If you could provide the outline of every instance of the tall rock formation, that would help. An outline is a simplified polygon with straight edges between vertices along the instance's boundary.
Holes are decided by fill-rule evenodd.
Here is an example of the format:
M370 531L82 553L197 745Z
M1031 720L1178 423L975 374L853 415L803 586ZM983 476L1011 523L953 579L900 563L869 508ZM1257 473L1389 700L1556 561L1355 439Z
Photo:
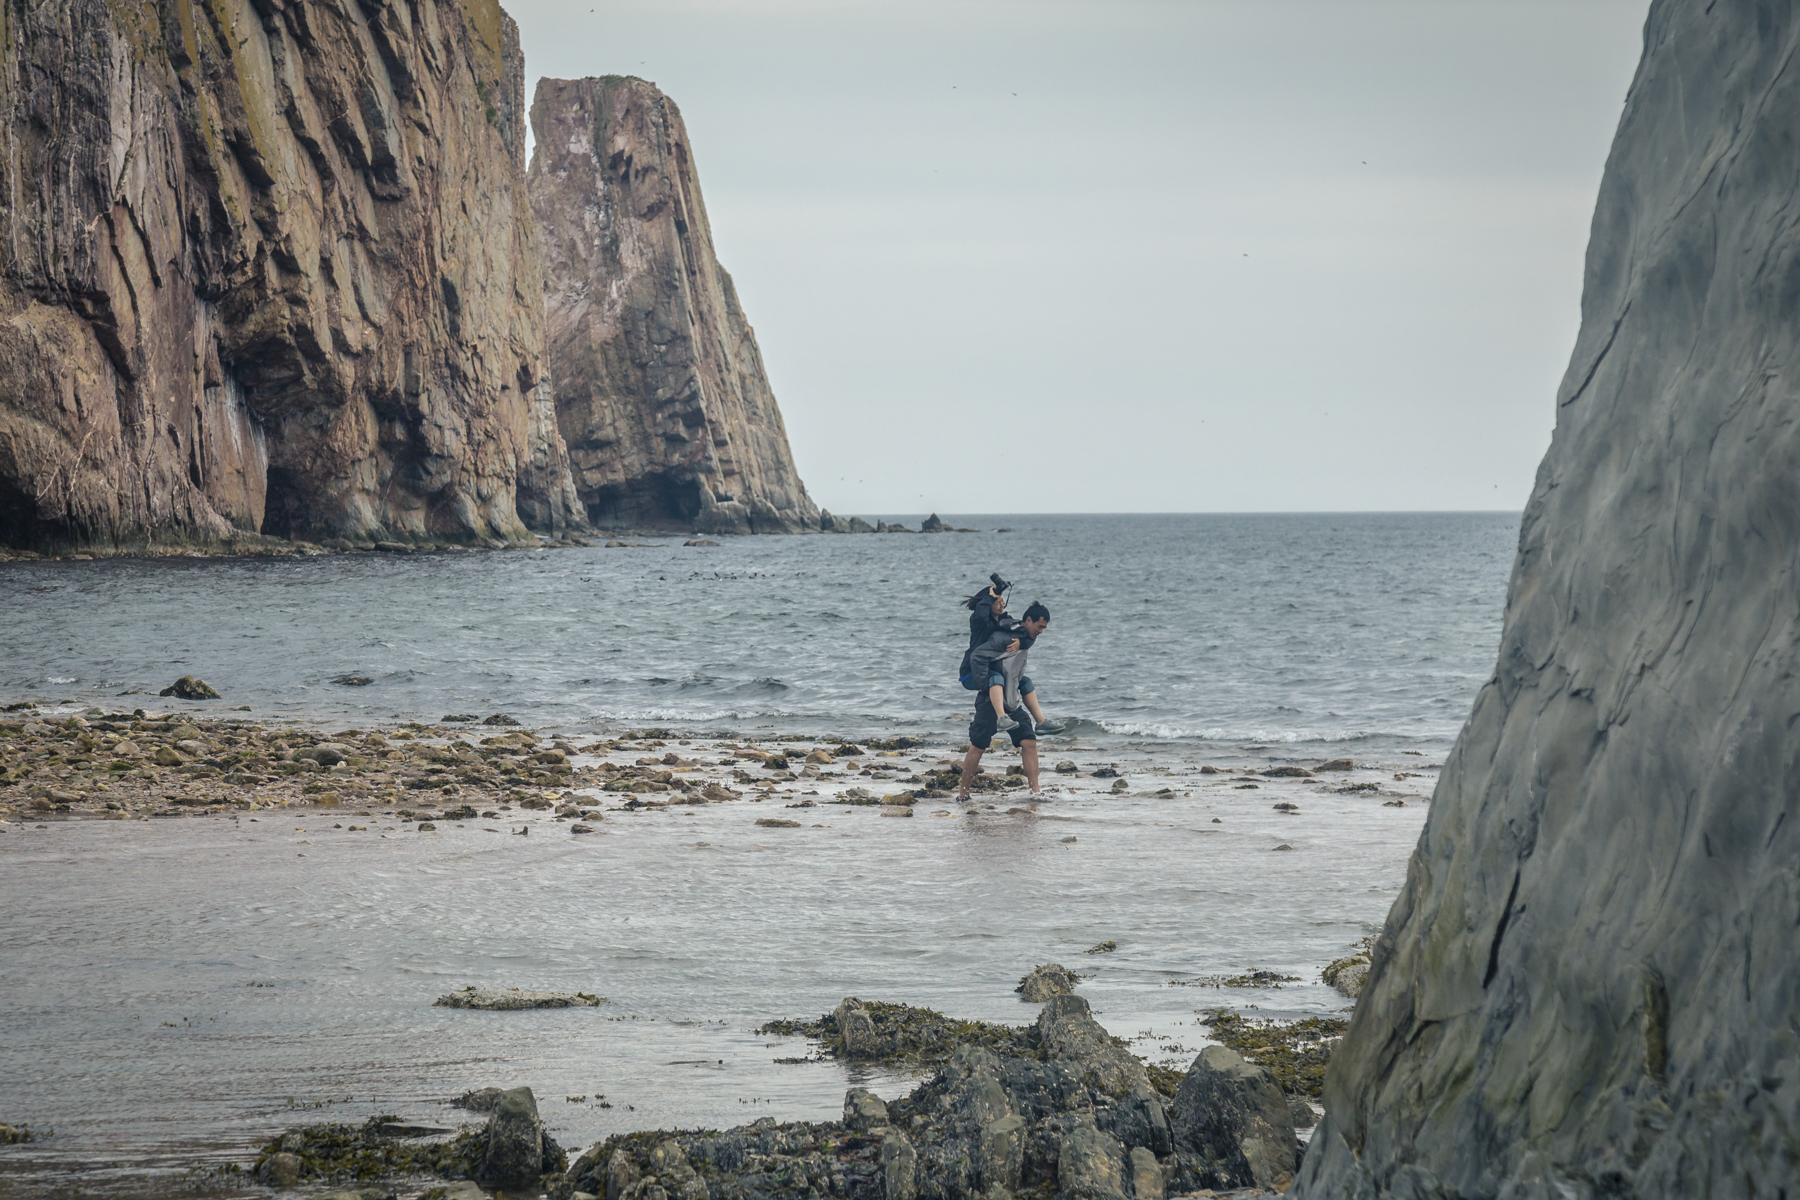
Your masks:
M543 238L546 281L547 355L556 382L558 419L588 516L596 525L681 528L725 533L818 531L820 514L798 477L779 410L730 277L717 263L685 126L673 101L642 79L611 76L576 80L542 79L530 112L537 143L529 176L532 203Z
M1445 771L1401 896L1390 913L1351 1027L1326 1079L1326 1119L1309 1145L1298 1197L1775 1197L1800 1193L1800 739L1800 162L1800 10L1751 0L1656 0L1593 220L1578 342L1558 395L1556 432L1525 514L1495 678L1484 687Z
M522 62L514 24L492 0L3 0L0 4L0 116L8 138L0 173L0 541L213 539L241 530L319 537L511 537L522 533L516 501L544 526L579 517L565 461L540 394L541 278L523 181Z

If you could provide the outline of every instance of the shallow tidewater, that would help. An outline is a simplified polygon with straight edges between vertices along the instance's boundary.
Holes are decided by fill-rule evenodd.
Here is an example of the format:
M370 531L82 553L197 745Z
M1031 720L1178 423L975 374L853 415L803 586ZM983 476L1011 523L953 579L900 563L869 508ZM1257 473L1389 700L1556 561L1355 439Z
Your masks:
M539 811L412 828L377 794L328 810L266 809L167 821L26 820L0 828L0 988L14 1019L0 1050L0 1120L56 1128L51 1140L0 1149L0 1195L111 1188L203 1162L248 1161L250 1144L292 1123L389 1113L455 1125L445 1100L471 1086L530 1084L557 1138L576 1148L615 1130L833 1116L852 1079L892 1097L911 1081L825 1062L780 1064L806 1047L750 1032L770 1017L817 1016L848 994L1024 1023L1037 1013L1010 990L1032 964L1052 961L1095 974L1082 987L1101 1021L1149 1059L1187 1063L1203 1041L1194 1012L1224 1004L1280 1016L1342 1011L1317 972L1380 922L1400 887L1435 771L1491 664L1516 519L1498 516L1011 519L1016 534L740 539L717 549L567 550L417 558L9 564L0 574L22 634L0 687L8 697L171 709L137 692L194 672L226 692L224 702L178 708L221 716L238 704L314 728L498 710L576 742L652 722L677 728L667 751L720 757L713 733L908 734L928 743L895 759L915 771L959 751L967 699L948 678L963 640L954 594L999 567L1057 614L1031 665L1052 712L1082 720L1043 755L1082 764L1066 795L1035 810L1014 794L973 810L926 798L910 820L824 802L859 779L794 780L762 799L607 814L587 836ZM606 994L601 1008L494 1014L431 1007L432 998L471 983ZM1351 777L1257 781L1199 773L1203 765L1317 764L1346 754L1363 768ZM1200 981L1260 969L1301 977L1278 990L1217 989ZM1090 770L1111 762L1130 780L1123 797ZM368 688L328 684L344 673L372 676ZM1345 782L1378 782L1381 793L1338 793Z
M264 810L194 820L53 822L5 828L0 843L11 920L0 945L13 1031L0 1053L0 1112L56 1131L55 1138L4 1152L12 1190L48 1186L61 1168L123 1161L133 1169L243 1159L251 1142L294 1122L389 1112L455 1125L443 1101L475 1085L533 1085L557 1137L575 1147L622 1128L725 1126L761 1115L815 1119L836 1113L851 1073L839 1063L776 1064L805 1046L749 1032L769 1017L818 1015L847 994L927 1005L965 1016L1024 1022L1036 1015L1010 988L1033 963L1055 960L1095 975L1082 986L1101 1020L1148 1058L1186 1062L1202 1042L1194 1010L1224 1003L1259 1003L1264 1013L1334 1012L1344 1001L1317 981L1318 970L1386 913L1426 806L1328 790L1338 779L1266 781L1254 789L1139 753L1111 754L1137 787L1170 786L1175 796L1111 795L1111 780L1080 776L1064 797L1031 810L1015 796L974 808L923 800L910 820L820 802L843 785L709 805L608 812L589 836L543 813L509 812L504 820L439 821L435 834L345 810ZM434 997L473 982L601 992L601 1008L497 1013L432 1008ZM1256 993L1171 984L1256 968L1300 976L1303 982ZM910 1084L879 1074L869 1083L890 1097ZM802 821L797 829L756 826L769 816ZM1082 953L1112 939L1113 953Z

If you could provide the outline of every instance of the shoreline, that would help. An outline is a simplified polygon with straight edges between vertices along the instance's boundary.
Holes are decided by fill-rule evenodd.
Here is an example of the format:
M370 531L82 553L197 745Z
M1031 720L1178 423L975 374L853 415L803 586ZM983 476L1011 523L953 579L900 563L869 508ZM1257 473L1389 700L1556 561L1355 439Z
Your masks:
M67 545L37 550L0 543L0 563L123 560L301 558L360 553L416 554L583 548L665 548L622 540L629 538L681 539L682 547L715 547L714 537L847 536L870 534L1009 533L1010 529L985 530L950 526L931 516L918 530L882 521L873 527L856 517L831 528L755 533L710 532L702 530L597 529L585 527L549 533L533 531L525 538L510 541L502 539L404 538L367 539L328 538L315 541L244 532L227 539L178 539L163 543L142 540L108 544L72 541Z
M400 820L500 819L599 820L607 810L786 799L799 809L824 804L879 806L908 817L922 801L955 804L964 739L786 734L757 737L691 734L655 727L613 735L539 733L504 714L462 714L433 723L398 720L327 732L323 720L258 721L244 716L87 709L87 715L39 714L39 702L16 702L0 708L0 824L55 819L143 820L275 808L382 810ZM1322 787L1341 794L1363 794L1392 808L1427 802L1440 763L1422 763L1409 770L1345 759L1273 766L1218 766L1173 747L1090 747L1073 738L1040 742L1041 776L1046 797L1191 797L1198 789L1271 790L1276 810L1298 812L1292 796ZM1006 739L998 738L973 780L974 804L1033 803L1021 766Z

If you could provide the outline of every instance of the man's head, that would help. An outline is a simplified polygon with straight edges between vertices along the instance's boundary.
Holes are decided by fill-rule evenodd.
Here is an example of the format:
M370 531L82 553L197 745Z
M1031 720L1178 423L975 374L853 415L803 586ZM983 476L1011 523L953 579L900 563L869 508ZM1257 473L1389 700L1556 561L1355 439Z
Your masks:
M1039 602L1034 602L1025 610L1022 623L1025 630L1033 639L1040 637L1049 623L1050 615L1046 606Z

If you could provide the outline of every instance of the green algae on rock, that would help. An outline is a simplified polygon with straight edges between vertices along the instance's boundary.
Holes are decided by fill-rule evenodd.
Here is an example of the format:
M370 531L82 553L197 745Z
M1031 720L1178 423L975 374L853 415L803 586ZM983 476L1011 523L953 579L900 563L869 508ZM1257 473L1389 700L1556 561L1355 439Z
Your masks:
M1350 1023L1345 1018L1315 1017L1294 1021L1258 1020L1221 1007L1201 1013L1215 1039L1271 1073L1284 1092L1317 1098L1321 1095L1325 1071L1338 1042Z
M903 1004L845 998L834 1011L813 1019L772 1020L757 1028L755 1033L805 1037L819 1043L820 1050L829 1057L896 1064L930 1065L947 1061L959 1045L975 1045L1001 1049L1012 1054L1027 1055L1036 1052L1032 1028L947 1017L938 1011Z

